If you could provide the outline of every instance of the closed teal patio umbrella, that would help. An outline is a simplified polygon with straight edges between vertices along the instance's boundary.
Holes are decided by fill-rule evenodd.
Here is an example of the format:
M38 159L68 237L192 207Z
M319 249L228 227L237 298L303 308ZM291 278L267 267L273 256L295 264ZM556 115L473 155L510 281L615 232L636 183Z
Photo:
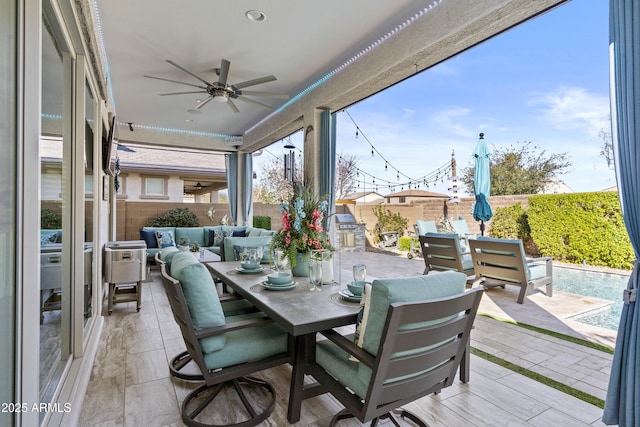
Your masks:
M475 158L474 183L474 192L476 201L474 205L473 214L474 219L481 222L480 227L481 233L483 236L485 227L484 222L490 220L493 215L488 199L490 195L490 153L484 139L484 133L480 133L478 142L476 146L473 154Z

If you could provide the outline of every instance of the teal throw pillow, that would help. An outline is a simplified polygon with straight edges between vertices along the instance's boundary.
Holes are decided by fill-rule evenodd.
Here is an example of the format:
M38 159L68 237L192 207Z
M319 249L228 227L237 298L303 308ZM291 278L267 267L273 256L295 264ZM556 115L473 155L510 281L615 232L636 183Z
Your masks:
M249 246L233 245L234 250L235 260L238 261L261 261L263 257L263 246ZM251 256L254 255L254 257Z
M171 246L176 246L173 231L155 231L157 242L159 248L163 248Z
M52 232L54 233L41 234L40 239L40 243L41 245L45 245L55 243L57 242L57 232Z

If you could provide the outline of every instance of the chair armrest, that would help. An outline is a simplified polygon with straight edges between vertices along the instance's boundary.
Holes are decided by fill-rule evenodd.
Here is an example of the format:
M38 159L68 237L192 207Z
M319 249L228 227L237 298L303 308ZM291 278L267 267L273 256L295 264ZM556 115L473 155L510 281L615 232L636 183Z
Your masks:
M319 332L324 336L348 353L356 358L368 367L373 368L375 364L375 357L358 346L352 341L344 337L334 330L327 330Z
M552 273L552 258L547 256L548 257L527 258L525 263L529 264L539 262L543 262L544 260L546 267L546 275L550 277L551 277Z
M223 334L229 332L233 331L266 324L273 322L273 320L264 314L264 316L228 323L222 326L213 328L209 328L194 332L197 339L201 339L204 338Z

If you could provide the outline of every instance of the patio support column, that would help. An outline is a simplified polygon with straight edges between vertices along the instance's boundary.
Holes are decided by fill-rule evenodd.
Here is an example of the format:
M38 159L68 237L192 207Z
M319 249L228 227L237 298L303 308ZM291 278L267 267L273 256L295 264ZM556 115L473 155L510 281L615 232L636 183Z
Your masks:
M319 194L321 177L321 147L322 131L321 120L322 112L327 109L317 108L304 116L304 125L303 129L304 135L304 182L312 185L315 194Z

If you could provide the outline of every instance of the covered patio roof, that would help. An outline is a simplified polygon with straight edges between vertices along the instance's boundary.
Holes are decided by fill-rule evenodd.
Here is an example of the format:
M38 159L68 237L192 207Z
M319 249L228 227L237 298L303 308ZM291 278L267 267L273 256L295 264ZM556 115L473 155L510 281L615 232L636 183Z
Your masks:
M314 109L342 109L418 73L524 21L547 11L566 0L476 0L397 1L371 0L304 2L294 0L254 3L230 0L194 0L179 6L166 0L141 0L133 3L122 0L96 0L98 20L88 19L87 26L95 25L101 37L93 42L94 62L105 74L101 89L113 105L118 122L120 141L219 150L252 152L312 123ZM197 106L208 97L207 93L158 96L162 94L206 89L205 82L219 82L217 72L223 59L229 61L227 84L234 84L273 75L275 80L245 87L240 90L284 94L285 98L245 95L230 99L239 111L235 113L229 102L212 102ZM240 145L230 145L228 136L244 136ZM264 15L264 21L255 13L245 14L256 8ZM260 106L250 101L258 101L270 107Z

